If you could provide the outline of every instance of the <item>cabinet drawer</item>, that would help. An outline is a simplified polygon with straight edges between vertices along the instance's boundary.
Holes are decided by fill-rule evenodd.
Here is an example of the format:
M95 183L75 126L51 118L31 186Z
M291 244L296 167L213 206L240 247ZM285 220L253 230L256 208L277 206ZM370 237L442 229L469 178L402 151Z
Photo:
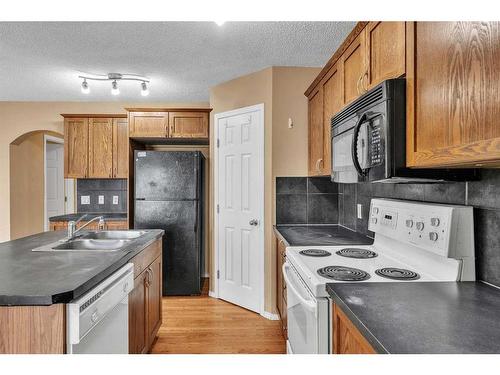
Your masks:
M162 245L161 239L157 240L145 249L142 252L132 259L132 263L134 264L134 275L136 276L141 274L143 270L144 270L157 258L161 255L161 243Z

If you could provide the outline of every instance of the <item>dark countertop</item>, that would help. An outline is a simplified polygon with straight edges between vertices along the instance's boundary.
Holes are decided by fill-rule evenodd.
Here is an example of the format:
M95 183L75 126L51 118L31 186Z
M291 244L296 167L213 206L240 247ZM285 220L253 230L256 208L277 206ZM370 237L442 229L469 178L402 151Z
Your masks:
M128 262L132 258L153 242L164 234L164 230L147 230L145 235L131 242L120 251L112 252L31 252L33 248L54 242L64 238L65 233L61 231L51 231L38 234L11 241L0 243L0 305L50 305L56 303L66 303L84 294Z
M104 220L123 221L127 221L127 213L88 213L86 218L81 221L85 222L99 216L104 216ZM51 222L55 222L74 221L78 220L85 213L72 213L74 214L69 214L50 217L49 220Z
M276 225L274 228L275 233L286 242L287 246L326 246L359 245L371 245L374 240L339 225Z
M383 353L410 353L415 354L428 353L500 353L500 290L481 282L421 282L403 283L328 283L327 290L333 299L378 352Z

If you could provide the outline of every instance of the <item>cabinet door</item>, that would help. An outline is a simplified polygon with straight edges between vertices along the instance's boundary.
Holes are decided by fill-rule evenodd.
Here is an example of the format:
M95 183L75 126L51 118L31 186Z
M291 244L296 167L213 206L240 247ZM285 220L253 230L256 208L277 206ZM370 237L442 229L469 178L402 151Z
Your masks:
M497 102L500 95L500 22L407 22L407 165L411 167L475 166L500 166L500 127L497 122L500 117L500 107Z
M323 110L322 87L320 86L317 90L312 93L309 99L308 108L309 111L308 132L309 139L308 140L309 165L308 167L310 176L322 175L324 162L324 140L323 117Z
M169 138L209 138L208 117L208 113L204 112L169 112Z
M66 118L64 122L64 137L65 145L64 149L65 153L64 172L65 178L83 178L87 177L88 169L88 150L89 124L87 118Z
M134 354L139 354L147 352L147 305L147 270L145 270L134 279L134 288L129 295L129 353Z
M282 263L281 258L282 260L281 252L279 244L280 239L279 241L275 236L274 239L276 250L276 260L277 274L277 278L276 299L277 307L280 317L283 315L282 308L282 298L283 282L282 267Z
M367 70L366 63L366 55L365 30L363 30L353 41L346 50L341 57L343 76L343 86L344 104L350 103L365 91L361 88L361 81Z
M147 324L148 346L152 345L162 321L162 260L161 256L154 260L147 270L148 274L148 292L147 299L148 307Z
M129 112L129 132L130 137L156 137L163 138L168 136L168 112Z
M113 119L109 118L89 118L89 170L88 177L93 178L111 178L113 174Z
M278 262L280 270L280 275L279 273L280 281L280 287L278 291L278 297L280 300L280 305L281 309L280 314L283 334L286 340L287 338L287 294L286 296L287 290L286 283L283 276L282 269L283 265L286 260L286 248L284 243L281 239L278 242L278 251L279 257Z
M128 178L129 156L128 122L128 120L124 118L114 118L113 121L113 178Z
M370 22L366 28L367 53L368 69L367 74L363 75L362 85L364 90L369 89L387 79L396 78L402 76L405 72L405 56L406 52L405 47L405 37L406 31L405 26L405 22Z
M334 65L330 70L323 81L323 129L323 150L324 161L322 164L322 175L329 175L331 171L331 117L341 110L343 105L342 86L342 73L338 67L340 64L338 65Z
M333 341L332 345L334 354L372 354L376 353L372 346L368 342L354 325L336 304L333 304L333 315L332 317L333 327L332 331Z

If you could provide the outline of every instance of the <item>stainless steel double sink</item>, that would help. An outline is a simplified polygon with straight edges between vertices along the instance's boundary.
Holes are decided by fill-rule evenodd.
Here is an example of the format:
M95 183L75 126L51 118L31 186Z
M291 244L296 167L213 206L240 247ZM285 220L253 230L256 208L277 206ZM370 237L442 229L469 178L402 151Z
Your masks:
M144 231L96 231L92 232L87 232L73 239L59 241L35 248L31 251L43 251L47 252L64 251L102 251L109 252L121 250L132 241L139 238L147 232Z

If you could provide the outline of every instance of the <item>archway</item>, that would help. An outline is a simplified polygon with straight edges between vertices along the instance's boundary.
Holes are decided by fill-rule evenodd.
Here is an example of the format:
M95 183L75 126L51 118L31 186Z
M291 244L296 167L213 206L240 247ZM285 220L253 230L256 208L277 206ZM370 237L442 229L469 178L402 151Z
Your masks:
M20 136L10 143L9 149L10 177L10 238L14 239L41 232L45 230L45 148L46 136L52 137L63 140L62 134L56 132L43 130L38 130L26 133Z

